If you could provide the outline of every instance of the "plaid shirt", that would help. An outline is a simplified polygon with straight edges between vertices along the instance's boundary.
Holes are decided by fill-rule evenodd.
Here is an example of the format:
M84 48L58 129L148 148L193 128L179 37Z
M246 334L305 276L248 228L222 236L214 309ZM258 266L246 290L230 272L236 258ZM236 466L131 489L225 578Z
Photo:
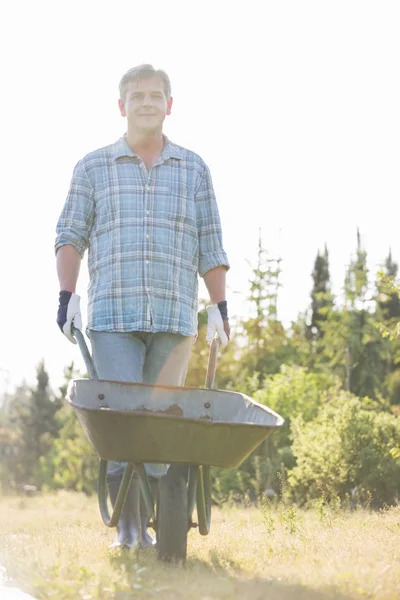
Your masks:
M172 143L167 139L160 158L148 172L142 160L132 152L123 137L116 143L88 154L75 167L68 195L57 225L56 250L67 243L73 245L82 257L88 247L88 267L90 280L88 292L88 328L102 331L134 331L167 332L194 335L197 330L198 288L198 274L202 276L211 269L223 265L229 268L227 256L223 249L220 220L210 174L207 166L198 155Z

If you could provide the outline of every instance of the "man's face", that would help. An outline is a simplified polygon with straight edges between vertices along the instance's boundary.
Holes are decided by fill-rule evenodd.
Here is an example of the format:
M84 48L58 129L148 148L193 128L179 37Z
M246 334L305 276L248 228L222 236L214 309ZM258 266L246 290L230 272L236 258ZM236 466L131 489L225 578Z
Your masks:
M171 113L172 97L167 102L162 81L157 77L152 77L148 78L140 78L136 81L130 83L127 89L125 99L120 99L119 104L121 115L127 118L128 124L141 131L149 133L161 130L165 117Z

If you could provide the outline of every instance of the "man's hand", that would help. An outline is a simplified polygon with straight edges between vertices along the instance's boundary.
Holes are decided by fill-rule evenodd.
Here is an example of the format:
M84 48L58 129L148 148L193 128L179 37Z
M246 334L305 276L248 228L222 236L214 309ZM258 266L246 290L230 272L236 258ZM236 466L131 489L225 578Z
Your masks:
M75 338L72 334L72 324L78 329L82 329L82 320L80 310L80 296L68 291L61 291L59 297L59 305L57 317L57 322L62 332L71 342L75 344L77 343Z
M214 305L207 306L208 320L207 334L206 338L209 343L211 343L215 337L216 332L217 333L223 347L227 346L230 336L230 330L229 321L227 317L227 311L221 310L218 304L212 304ZM223 319L223 317L221 313L223 313L226 318Z

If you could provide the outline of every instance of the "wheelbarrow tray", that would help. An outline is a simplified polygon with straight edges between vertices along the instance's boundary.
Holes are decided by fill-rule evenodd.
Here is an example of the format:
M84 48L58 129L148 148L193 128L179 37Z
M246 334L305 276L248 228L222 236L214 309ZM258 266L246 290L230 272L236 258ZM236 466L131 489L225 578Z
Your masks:
M69 400L89 440L102 459L138 463L186 463L196 465L206 465L230 468L239 466L248 455L277 427L285 422L278 414L241 393L211 389L149 385L140 383L126 383L104 380L77 379L73 382Z

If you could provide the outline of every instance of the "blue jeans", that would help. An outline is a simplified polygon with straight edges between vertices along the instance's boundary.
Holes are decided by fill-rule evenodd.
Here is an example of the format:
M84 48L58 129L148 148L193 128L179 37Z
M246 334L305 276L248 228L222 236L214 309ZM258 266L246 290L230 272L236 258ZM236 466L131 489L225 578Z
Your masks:
M185 381L194 339L193 337L170 333L130 332L103 332L90 330L90 337L93 360L98 376L102 379L129 382L141 382L150 384L183 386ZM145 468L148 475L158 478L164 476L168 468L164 465L146 464ZM110 478L119 477L125 467L125 463L110 461L108 465L108 474Z

